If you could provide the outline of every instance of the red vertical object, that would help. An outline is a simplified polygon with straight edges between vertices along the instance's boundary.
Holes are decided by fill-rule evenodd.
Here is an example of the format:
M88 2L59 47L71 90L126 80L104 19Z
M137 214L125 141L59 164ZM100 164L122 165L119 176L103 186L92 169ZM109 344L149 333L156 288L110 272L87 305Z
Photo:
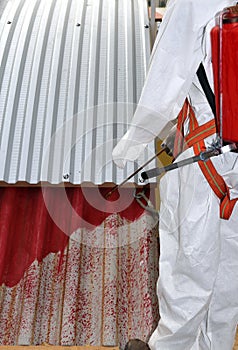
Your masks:
M217 108L217 122L220 134L223 140L227 142L238 142L238 48L238 6L234 6L229 8L226 8L220 16L220 23L213 29L211 34L212 38L212 52L213 62L215 91Z
M213 66L214 86L214 90L216 102L216 125L218 130L217 131L219 135L221 133L220 122L220 99L219 78L219 71L220 53L220 49L219 38L220 32L219 25L217 25L212 29L211 33L212 49L212 62Z

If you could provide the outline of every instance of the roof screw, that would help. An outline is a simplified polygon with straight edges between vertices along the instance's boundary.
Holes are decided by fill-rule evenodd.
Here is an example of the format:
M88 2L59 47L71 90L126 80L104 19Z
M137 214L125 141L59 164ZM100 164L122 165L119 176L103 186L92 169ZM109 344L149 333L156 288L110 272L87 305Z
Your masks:
M82 24L79 23L77 23L76 26L78 27Z
M150 27L148 26L150 25L146 24L144 26L146 29Z
M65 174L64 176L63 174L63 179L65 180L69 179L69 174Z
M7 24L11 24L13 22L9 21L8 20Z

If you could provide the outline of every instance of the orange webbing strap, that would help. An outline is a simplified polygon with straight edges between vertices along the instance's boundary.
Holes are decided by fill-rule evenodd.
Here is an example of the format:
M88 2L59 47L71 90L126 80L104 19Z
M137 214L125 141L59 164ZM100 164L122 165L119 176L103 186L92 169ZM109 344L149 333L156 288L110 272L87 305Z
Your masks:
M185 137L185 143L187 147L191 147L194 144L203 140L209 136L214 135L212 134L216 133L216 128L215 119L213 119L200 126L198 126Z
M194 113L190 114L190 112L192 109L187 99L186 99L184 104L179 114L178 119L174 145L174 151L173 153L175 158L183 151L187 148L191 147L193 144L198 142L215 133L216 133L216 124L214 118L201 126L199 126L195 117ZM189 117L190 133L184 139L183 132L183 125L188 115Z
M206 162L200 161L198 163L200 168L207 180L212 189L217 196L220 200L220 217L227 220L229 219L235 204L237 202L238 198L231 200L230 199L229 189L225 182L223 178L216 170L211 160L207 160ZM199 126L194 113L190 105L189 109L190 133L186 138L189 147L193 146L194 152L196 156L206 149L204 139L212 134L216 131L215 126L214 120Z
M183 151L184 143L183 126L188 114L188 108L189 104L187 98L178 116L177 128L176 131L174 143L174 147L173 154L174 158L175 158Z

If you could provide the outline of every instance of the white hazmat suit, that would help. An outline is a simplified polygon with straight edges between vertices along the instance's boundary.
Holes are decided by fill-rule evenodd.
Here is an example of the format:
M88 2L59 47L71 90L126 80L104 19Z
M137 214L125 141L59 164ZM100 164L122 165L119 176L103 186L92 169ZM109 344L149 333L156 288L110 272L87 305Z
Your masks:
M219 219L219 200L211 188L198 165L194 164L166 173L160 182L161 204L159 229L160 237L160 275L158 283L158 294L161 319L148 344L152 350L180 350L193 349L232 350L238 318L238 204L236 204L229 220ZM143 148L156 136L161 136L168 122L175 119L180 111L186 97L188 97L200 126L213 117L211 110L196 76L196 72L202 60L211 85L213 87L211 61L210 30L214 24L214 18L217 12L228 6L236 5L236 1L226 0L170 0L153 49L149 70L139 103L128 131L113 150L113 159L122 168L127 160L135 160ZM238 162L236 153L227 153L216 157L212 161L218 171L224 178L230 190L231 198L238 198ZM189 148L179 156L179 159L190 157L193 153L193 149ZM207 145L213 140L211 136L205 140Z

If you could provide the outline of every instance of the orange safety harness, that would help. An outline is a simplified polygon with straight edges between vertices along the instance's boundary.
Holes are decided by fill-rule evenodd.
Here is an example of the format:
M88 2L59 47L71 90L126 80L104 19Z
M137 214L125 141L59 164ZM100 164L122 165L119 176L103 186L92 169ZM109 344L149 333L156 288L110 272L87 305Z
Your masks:
M178 117L177 131L175 136L174 155L175 157L183 150L192 146L195 154L198 155L202 152L206 150L204 139L209 136L213 135L216 131L215 119L213 119L200 126L199 126L193 110L187 99L186 100L183 107ZM220 217L227 220L230 218L233 209L238 199L230 199L229 188L226 184L222 176L218 173L213 164L211 160L207 160L206 162L200 161L198 163L201 170L208 182L214 192L220 200ZM183 129L184 123L188 116L189 118L189 127L190 133L183 139Z

